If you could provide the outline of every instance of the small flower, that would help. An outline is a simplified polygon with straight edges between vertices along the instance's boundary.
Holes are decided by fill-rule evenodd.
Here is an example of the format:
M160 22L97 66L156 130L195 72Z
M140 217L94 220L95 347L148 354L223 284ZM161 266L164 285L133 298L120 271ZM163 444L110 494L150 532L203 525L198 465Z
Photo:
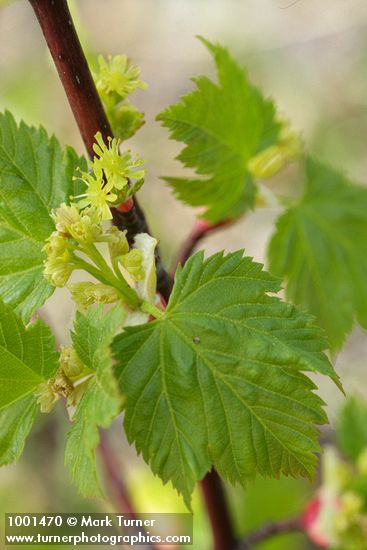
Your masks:
M88 244L93 243L98 240L102 233L102 227L100 217L98 212L96 208L89 207L83 210L80 217L80 221L79 221L68 226L70 234L75 240L82 244Z
M97 208L86 208L82 211L79 210L81 203L68 206L64 203L58 208L52 211L51 216L55 223L56 228L60 238L72 237L79 242L94 242L102 231L99 214ZM91 179L89 174L84 174L84 177L88 175L88 181Z
M40 384L35 392L35 396L37 397L37 402L40 406L40 411L43 413L47 413L51 412L55 404L59 398L52 390L52 386L53 380L49 380Z
M116 302L121 298L115 288L101 283L81 282L79 283L70 284L68 287L71 292L73 299L82 311L86 309L91 305L95 303L100 304L107 304Z
M37 402L40 406L41 413L50 413L56 402L62 397L68 398L72 393L74 389L72 382L60 368L53 379L52 378L47 381L40 384L35 392L35 396L37 397Z
M63 255L59 257L50 256L44 263L44 271L43 271L45 278L49 280L50 283L57 287L63 287L67 282L75 266L71 256L69 252L65 251Z
M126 254L118 258L120 263L125 269L135 280L140 281L144 280L143 259L143 255L141 250L136 249L132 249Z
M71 293L73 300L82 311L86 310L86 309L95 302L92 297L86 290L94 283L86 282L79 282L77 283L69 284L68 287Z
M340 500L340 507L335 517L335 523L337 532L338 532L340 536L343 532L347 532L352 526L358 524L363 507L363 501L360 496L355 493L351 491L347 491L341 495Z
M121 191L128 186L128 179L143 180L145 175L145 170L135 170L144 163L140 158L133 159L130 151L126 151L120 155L119 152L119 141L115 139L109 138L108 146L104 142L101 134L99 131L95 136L96 142L93 147L96 156L93 161L92 166L97 178L103 178L103 174L107 180L109 186L115 190Z
M51 388L55 395L61 397L67 398L72 392L74 388L71 381L60 368L56 374L55 378L51 379Z
M90 288L89 292L95 303L100 304L106 304L113 303L119 300L120 297L116 289L110 286L101 283L94 284L94 288Z
M51 211L51 216L55 222L56 230L61 234L65 234L67 237L69 234L69 227L74 224L80 221L80 214L77 205L73 204L69 206L64 203L58 208Z
M95 177L94 174L82 173L82 180L86 183L87 187L86 193L74 198L81 198L78 204L81 209L88 206L94 207L99 213L102 220L108 220L112 218L112 215L109 208L117 199L117 195L112 192L112 186L109 182L105 183L101 174L100 177Z
M139 88L144 89L148 86L139 79L140 73L140 69L134 65L130 64L126 55L109 56L107 62L101 55L98 57L99 69L98 73L94 75L97 89L102 96L107 96L113 94L117 94L121 99L125 99L127 95Z
M42 250L49 256L47 257L60 258L65 257L70 249L70 244L67 239L67 238L61 235L55 230L48 238L45 245L44 245Z
M116 257L124 255L129 252L129 246L126 235L127 231L121 231L115 226L111 226L111 227L107 234L105 234L103 238L108 244L109 250L111 257Z
M74 379L81 375L85 369L84 365L80 359L74 348L70 347L61 346L59 363L62 370L69 379Z

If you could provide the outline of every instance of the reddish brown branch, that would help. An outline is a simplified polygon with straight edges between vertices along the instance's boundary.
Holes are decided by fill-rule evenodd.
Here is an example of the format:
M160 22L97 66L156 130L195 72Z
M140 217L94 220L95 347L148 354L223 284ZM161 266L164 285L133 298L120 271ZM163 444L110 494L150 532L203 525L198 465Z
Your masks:
M232 222L231 220L223 221L213 224L204 220L199 219L195 223L190 233L182 245L173 264L171 272L172 276L173 276L177 268L178 264L184 265L187 260L193 253L200 241L205 237L223 227L230 225Z
M106 433L102 432L100 434L100 444L98 449L102 462L108 486L108 490L111 496L111 500L115 503L115 507L117 511L132 514L136 520L137 517L129 497L129 495L121 474L121 470L118 463L116 462L114 453L111 449Z
M106 142L108 137L113 135L97 91L70 14L66 0L29 0L34 10L42 30L62 83L89 156L93 157L93 145L95 135L99 130ZM120 229L127 229L129 240L133 241L136 234L140 232L149 232L149 228L144 214L135 197L130 203L131 208L128 212L114 211L114 222ZM165 270L160 259L159 249L156 258L158 278L158 289L167 301L172 284L171 278Z
M90 157L93 157L93 146L95 134L100 130L106 142L108 136L112 136L112 131L100 100L70 14L66 0L29 0L36 14L66 93L68 100L87 150Z
M100 432L100 444L98 448L105 472L108 485L108 490L111 496L111 500L114 504L116 510L120 513L131 514L132 518L137 519L138 517L131 502L127 488L123 480L119 463L115 459L115 454L111 448L110 445L107 434L104 432ZM147 550L158 550L154 545L147 545Z
M216 471L212 470L209 474L207 474L200 484L210 521L213 534L213 550L233 550L236 542L231 518L222 481Z
M258 530L246 536L235 548L235 550L249 550L258 544L272 537L280 535L303 531L301 521L301 519L297 517L268 524L262 527Z

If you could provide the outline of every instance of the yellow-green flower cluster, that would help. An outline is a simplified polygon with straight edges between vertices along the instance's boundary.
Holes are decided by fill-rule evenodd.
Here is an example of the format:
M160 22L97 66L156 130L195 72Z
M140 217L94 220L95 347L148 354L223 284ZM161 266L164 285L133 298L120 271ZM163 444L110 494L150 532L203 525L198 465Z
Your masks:
M135 282L144 280L143 261L143 254L141 250L134 248L130 250L125 232L120 231L114 226L103 227L103 212L96 207L79 208L83 201L69 206L65 204L51 213L56 229L47 240L43 249L47 255L44 272L46 278L55 286L63 287L67 283L72 272L76 269L84 270L97 279L99 283L89 282L82 282L69 285L73 297L82 310L94 303L112 303L121 300L133 307L137 307L140 300L134 289ZM109 265L97 247L97 243L107 243L110 259Z
M140 128L144 121L144 115L133 105L127 102L127 96L138 88L142 89L146 89L147 85L140 80L140 69L130 63L126 55L109 56L106 60L101 54L98 58L98 69L94 74L95 83L115 135L122 139L126 139L132 136L138 128Z
M348 548L348 550L362 550L366 549L367 531L367 449L360 454L355 467L341 459L334 448L328 447L324 451L323 464L323 482L319 492L319 496L321 508L318 520L317 530L328 543L330 548Z
M63 204L51 213L56 228L47 240L43 249L47 256L44 265L44 276L55 286L62 287L66 285L73 271L79 269L95 279L67 284L73 298L79 309L83 311L93 304L109 304L120 302L129 310L128 322L145 322L151 313L162 314L155 306L156 294L155 247L158 241L146 234L137 234L133 248L129 245L125 231L121 231L115 226L103 221L103 209L96 205L83 208L83 201L69 205ZM56 392L52 382L44 390L49 397ZM103 254L103 247L108 254L108 261ZM67 373L65 367L62 372Z
M37 401L40 406L41 412L48 413L52 410L57 401L62 398L66 399L67 405L75 407L79 401L83 393L91 373L82 362L74 349L70 347L66 347L62 346L61 349L59 363L60 365L54 377L40 384L36 392Z
M272 177L277 173L289 162L299 157L303 148L303 144L300 135L292 131L288 124L284 124L280 132L278 140L276 144L270 146L251 158L248 164L248 169L251 175L256 179L266 179Z
M124 202L130 197L137 192L144 182L145 170L141 168L143 162L139 157L133 158L129 149L120 155L118 150L119 144L118 140L110 138L107 146L104 142L100 131L95 136L96 141L94 148L95 156L91 164L92 171L90 173L82 172L80 178L86 184L86 192L75 199L80 199L78 205L80 209L89 206L94 207L100 215L102 220L107 220L112 218L110 207Z

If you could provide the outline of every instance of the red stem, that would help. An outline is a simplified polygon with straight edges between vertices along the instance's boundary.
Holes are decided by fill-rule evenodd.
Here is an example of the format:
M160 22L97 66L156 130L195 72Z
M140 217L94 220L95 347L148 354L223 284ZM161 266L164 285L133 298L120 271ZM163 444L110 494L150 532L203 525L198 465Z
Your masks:
M213 224L205 220L199 219L195 223L190 233L180 248L171 270L171 275L173 276L179 263L183 266L188 259L193 253L199 242L205 237L219 229L229 225L234 222L231 220L226 220Z
M109 492L111 495L111 499L115 504L115 509L120 513L127 513L131 515L131 519L139 519L130 500L128 492L121 473L120 465L116 460L116 456L110 446L109 440L106 432L100 431L100 444L98 449L102 460L105 471L108 484ZM158 550L155 546L149 544L147 545L147 550Z
M250 550L254 546L274 536L303 531L301 519L298 517L294 518L283 520L265 525L258 530L245 537L235 548L235 550Z
M100 444L98 449L102 460L108 484L109 491L112 496L112 499L115 505L117 511L132 514L135 520L137 517L130 500L126 486L121 475L121 470L119 465L115 459L115 455L111 450L107 435L103 431L100 434Z
M207 474L200 484L201 489L206 506L213 534L213 550L233 550L235 546L236 542L231 518L222 481L217 473L214 469L208 474Z

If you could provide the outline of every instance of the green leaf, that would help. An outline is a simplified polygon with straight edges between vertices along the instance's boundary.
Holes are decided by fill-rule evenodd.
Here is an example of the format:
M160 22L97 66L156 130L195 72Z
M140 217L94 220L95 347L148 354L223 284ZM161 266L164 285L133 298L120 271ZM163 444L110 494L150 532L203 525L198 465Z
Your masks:
M277 221L276 231L270 242L269 251L269 271L286 279L286 292L287 298L307 309L317 317L317 322L326 330L332 348L336 349L340 347L356 320L367 329L367 248L366 244L367 224L367 189L351 183L344 175L309 157L306 162L304 195L298 202L286 210Z
M77 166L84 165L84 161L78 158L70 147L63 151L54 136L50 139L43 128L36 129L28 126L23 122L18 126L9 112L0 113L0 295L5 302L11 304L26 322L30 320L32 314L53 293L53 288L42 275L44 254L41 250L45 240L55 228L49 214L51 209L66 201L73 192L73 183L72 178Z
M55 351L55 342L50 330L40 319L26 328L21 320L8 305L5 305L0 299L0 466L18 459L23 450L25 440L33 424L38 408L37 399L34 393L39 384L51 378L58 368L58 355Z
M103 497L100 487L96 470L95 450L99 442L99 427L106 428L119 413L121 408L121 398L113 372L109 345L116 333L122 326L125 314L119 304L105 313L103 306L91 307L85 316L78 314L74 325L72 336L74 347L80 358L86 366L93 373L89 381L74 416L75 423L69 433L65 455L65 463L68 467L82 495L90 497Z
M37 398L33 395L28 395L4 409L0 413L0 465L6 465L18 460L23 451L24 447L25 441L32 427L39 408L37 404Z
M367 448L367 403L360 398L352 397L347 400L340 414L336 428L336 433L339 446L345 455L352 460L356 461L361 453Z
M38 385L52 377L58 366L58 355L55 351L55 345L54 338L48 326L39 319L26 328L23 323L10 307L0 301L0 410L34 392Z
M187 167L194 169L198 177L170 177L164 178L172 187L179 199L192 206L205 206L207 209L203 217L213 222L237 216L254 205L255 187L247 168L248 162L255 155L276 142L281 126L275 119L275 110L272 102L263 98L259 90L250 84L246 72L233 59L225 48L201 39L214 57L218 74L218 84L203 76L193 78L198 89L182 97L180 102L169 107L156 117L170 130L172 139L183 142L186 146L177 158Z
M295 307L267 294L279 291L279 282L240 251L224 256L220 252L203 261L203 253L196 254L176 274L174 287L164 318L145 325L129 328L115 339L114 345L120 389L126 396L125 428L128 438L165 483L170 480L188 504L194 484L214 466L224 479L244 484L258 473L264 476L278 476L282 473L297 476L311 476L316 462L315 454L318 450L316 425L326 421L322 400L312 392L316 386L301 371L313 371L328 375L339 385L337 377L323 351L325 344L322 333L306 314L298 312Z

